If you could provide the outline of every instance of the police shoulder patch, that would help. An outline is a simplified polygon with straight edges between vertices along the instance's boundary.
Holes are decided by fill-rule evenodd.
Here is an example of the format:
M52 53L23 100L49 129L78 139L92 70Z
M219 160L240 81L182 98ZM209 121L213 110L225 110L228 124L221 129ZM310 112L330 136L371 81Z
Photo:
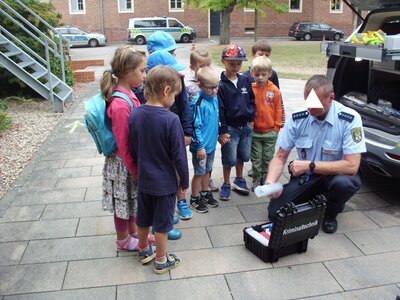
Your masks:
M307 110L302 111L298 112L292 114L292 118L293 120L297 120L302 119L308 117L309 113Z
M351 133L353 141L357 143L360 143L362 139L362 132L361 127L356 127L352 129L351 128Z
M352 122L354 118L354 115L351 114L346 112L342 112L338 113L338 115L339 119L342 119L349 122Z

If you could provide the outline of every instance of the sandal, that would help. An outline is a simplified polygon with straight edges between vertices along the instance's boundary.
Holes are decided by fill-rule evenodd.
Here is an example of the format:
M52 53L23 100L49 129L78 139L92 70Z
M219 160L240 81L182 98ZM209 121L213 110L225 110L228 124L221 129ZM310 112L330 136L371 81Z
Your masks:
M153 234L148 234L148 243L152 243L151 244L155 243L155 238ZM134 238L138 239L138 233L136 232L131 235Z
M116 243L116 250L120 252L131 251L138 251L139 249L138 244L138 240L135 238L129 235L126 240L127 241L123 243L117 240Z

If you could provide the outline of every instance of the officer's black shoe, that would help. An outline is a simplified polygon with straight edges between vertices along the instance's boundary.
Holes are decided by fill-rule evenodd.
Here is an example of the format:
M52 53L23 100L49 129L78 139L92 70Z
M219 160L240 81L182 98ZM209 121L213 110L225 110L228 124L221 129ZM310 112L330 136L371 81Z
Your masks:
M337 222L336 217L325 216L323 220L322 229L324 232L330 234L336 232L337 228Z

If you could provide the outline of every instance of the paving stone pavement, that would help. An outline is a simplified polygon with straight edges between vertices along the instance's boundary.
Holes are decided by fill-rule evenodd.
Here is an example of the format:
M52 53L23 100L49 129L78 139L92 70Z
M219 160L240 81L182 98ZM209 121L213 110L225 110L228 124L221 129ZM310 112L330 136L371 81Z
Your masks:
M231 299L395 299L400 293L400 206L398 181L371 176L365 178L363 187L349 202L344 213L340 214L338 232L331 235L321 233L309 242L307 253L284 256L275 263L264 263L243 246L243 227L266 222L266 199L257 199L253 193L248 196L241 196L233 192L231 200L204 214L193 213L193 219L177 223L184 236L178 241L169 241L168 247L183 259L180 266L163 275L154 275L151 266L141 266L137 253L119 253L115 252L113 217L101 209L101 171L104 158L96 152L94 143L83 125L83 102L96 92L98 84L90 84L46 141L11 189L0 201L0 299ZM280 79L287 115L301 106L304 81ZM223 174L218 150L212 178L221 184ZM182 63L188 64L189 44L176 51ZM287 180L287 175L282 177L282 183ZM192 172L189 154L189 165Z

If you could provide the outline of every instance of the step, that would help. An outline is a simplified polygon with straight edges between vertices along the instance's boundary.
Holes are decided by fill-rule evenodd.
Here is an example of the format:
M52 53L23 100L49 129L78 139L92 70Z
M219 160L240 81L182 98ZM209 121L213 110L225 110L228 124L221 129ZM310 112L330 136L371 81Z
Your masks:
M21 55L24 54L20 51L8 51L10 52L5 52L4 55L8 57L17 56L17 55Z
M35 64L36 62L32 60L33 61L24 61L20 63L18 63L18 66L22 68L23 69L27 67Z
M33 73L30 75L36 79L40 79L42 77L47 75L49 73L46 71L37 71Z
M0 45L6 45L10 43L7 41L0 41Z
M62 81L60 79L52 78L52 90L59 85ZM47 87L45 88L49 88L49 82L47 82L44 85Z

